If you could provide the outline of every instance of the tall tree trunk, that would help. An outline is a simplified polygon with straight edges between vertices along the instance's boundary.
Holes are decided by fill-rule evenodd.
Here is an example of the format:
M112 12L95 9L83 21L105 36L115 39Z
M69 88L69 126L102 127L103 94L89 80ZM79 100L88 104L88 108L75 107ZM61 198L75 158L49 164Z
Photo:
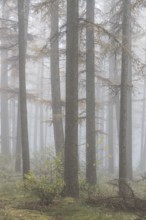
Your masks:
M145 145L146 147L145 141L146 137L145 130L145 110L146 102L145 104L146 100L145 102L146 96L146 76L144 76L144 86L143 91L144 89L143 94L143 104L142 117L142 121L141 136L141 146L140 161L140 168L141 172L144 172L145 170L145 151L146 153Z
M5 49L4 48L1 52L1 86L3 90L1 96L1 150L2 154L6 156L10 156L10 150L9 133L9 122L8 105L8 96L7 92L8 82L8 63L7 65L8 51ZM5 1L3 0L2 3L2 15L3 19L6 19L7 12L6 9ZM1 40L1 46L4 47L5 45L5 40Z
M11 116L12 114L11 119L11 135L12 137L11 140L12 138L11 143L12 155L15 155L16 151L16 102L15 98L12 98L11 103Z
M34 153L39 151L38 146L38 119L39 107L38 103L35 103L35 107L34 120L34 128L33 143L33 149Z
M93 26L89 23L86 28L86 179L89 184L94 185L96 184L96 153L95 134L95 79L95 63L94 65L95 60L94 41L94 30ZM87 9L86 16L87 22L95 23L94 22L94 10L95 4L94 0L87 0Z
M132 180L133 176L132 159L132 71L131 56L129 56L128 71L128 82L127 99L127 178L131 180ZM131 45L132 41L131 32L132 32L131 25L131 11L130 9L128 13L129 20L128 37L128 50L130 54L131 52ZM131 5L131 2L130 3Z
M63 153L64 143L63 125L62 120L61 100L60 87L59 65L59 44L58 25L58 12L59 8L58 4L59 4L58 0L57 0L53 2L51 6L51 80L52 100L52 106L53 118L54 136L55 142L56 154L58 155L61 153Z
M43 103L44 102L40 103L40 147L42 150L45 146L44 141L44 114L43 107L44 109ZM44 63L43 58L41 64L40 81L40 98L43 99L43 94L44 88L43 84L44 70Z
M108 121L108 169L109 173L113 174L114 172L114 145L113 136L114 132L113 115L114 117L113 110L113 101L112 99L112 103L110 99L109 98L110 104L109 102Z
M65 142L64 165L64 174L65 188L65 192L66 196L77 197L78 197L79 193L78 180L78 0L67 0L67 45L66 72L66 101L65 132Z
M126 188L124 188L127 176L127 127L127 118L128 110L127 106L128 96L128 79L129 71L130 59L130 55L129 55L131 47L129 41L130 22L131 16L130 18L131 10L131 1L129 0L123 0L123 13L122 32L122 60L121 79L121 89L120 108L120 122L119 141L119 190L121 193L125 193L124 190Z
M145 172L146 166L145 156L146 154L146 136L145 121L145 115L146 99L145 101L146 97L146 67L144 70L145 75L144 76L144 80L143 95L143 102L142 117L142 121L141 125L142 123L141 132L141 145L140 160L140 170L141 172ZM145 55L145 64L146 62L146 53Z
M109 173L114 173L114 135L114 104L115 104L116 109L117 123L118 124L117 128L118 130L119 122L119 112L117 109L117 104L119 104L119 100L117 96L118 96L117 94L113 94L117 97L114 98L112 93L112 96L109 91L109 101L108 120L108 148L109 146L108 153L108 169ZM110 40L111 48L111 50L109 56L109 78L112 82L114 79L114 77L116 77L116 56L116 46L115 41L112 37ZM111 27L110 26L111 32L111 33L115 34L115 25L116 23L114 13L115 15L115 0L112 0L111 3L111 8L112 12L110 21ZM113 103L117 101L117 103L115 103Z
M28 132L27 113L27 106L26 87L26 74L25 70L26 62L26 47L27 43L26 28L26 16L25 18L26 14L25 8L28 1L26 3L25 0L18 0L18 11L19 31L19 96L20 108L21 128L21 135L22 147L22 151L23 171L23 175L27 174L29 172L30 168L29 149Z
M21 134L21 125L20 110L20 104L18 100L18 104L17 117L17 130L16 145L16 154L15 167L15 171L19 173L21 173L22 169L22 149Z
M143 172L145 171L145 163L146 165L145 158L145 154L144 154L146 151L145 147L146 145L145 141L146 139L146 135L145 131L146 133L145 126L145 114L146 102L145 98L146 100L146 68L145 66L144 73L144 80L143 95L143 103L142 114L141 133L141 144L140 159L140 171ZM145 65L146 63L146 51L145 53ZM146 38L145 40L145 47L146 45Z

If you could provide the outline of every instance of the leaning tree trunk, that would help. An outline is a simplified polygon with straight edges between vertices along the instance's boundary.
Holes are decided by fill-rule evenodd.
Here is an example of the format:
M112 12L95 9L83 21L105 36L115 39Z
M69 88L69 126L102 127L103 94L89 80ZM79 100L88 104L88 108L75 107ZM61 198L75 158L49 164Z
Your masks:
M120 117L119 146L119 189L120 193L125 193L124 188L127 176L127 127L127 118L128 110L127 106L128 96L128 77L129 73L130 57L130 50L131 48L129 40L130 22L131 16L130 18L131 10L131 1L129 0L123 0L123 12L122 31L122 60L121 79L121 88L120 107Z
M52 3L51 8L51 53L51 80L52 100L52 107L53 117L54 137L55 142L56 154L58 155L61 153L63 153L64 143L63 125L62 120L61 100L60 87L59 65L59 44L58 25L58 9L59 11L58 3L59 5L58 0L57 0Z
M95 4L94 0L87 0L87 8L86 17L87 21L86 34L86 179L89 184L94 185L96 184L96 153L95 134L96 136L95 129L95 66L94 62L95 58L94 43L94 29L92 25L93 22L94 24L94 10Z
M25 70L26 62L26 47L27 43L26 28L25 16L26 16L25 6L26 7L25 3L26 3L27 5L28 1L22 0L18 0L18 11L19 31L19 96L20 108L21 128L21 135L22 147L22 151L23 171L23 175L27 174L29 172L30 168L29 149L28 132L27 113L27 106L26 87L26 74Z
M67 1L67 44L66 71L66 105L65 128L65 142L64 165L64 171L65 191L65 195L68 196L74 197L78 197L79 193L78 180L78 1L68 0Z

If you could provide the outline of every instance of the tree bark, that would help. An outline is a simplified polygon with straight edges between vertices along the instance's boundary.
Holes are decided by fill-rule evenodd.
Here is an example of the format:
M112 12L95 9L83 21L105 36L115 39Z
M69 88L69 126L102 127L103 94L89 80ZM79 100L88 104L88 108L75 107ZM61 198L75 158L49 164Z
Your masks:
M65 128L65 143L64 164L64 171L65 191L65 195L68 196L74 197L78 197L79 193L78 178L78 0L68 0L67 3L67 49L66 56L67 54L66 61L66 105Z
M128 70L128 82L127 99L127 178L131 180L132 180L133 176L132 159L132 72L131 55L131 45L132 41L131 34L132 31L131 26L131 11L130 9L128 13L129 20L128 37L128 52L130 53L129 57ZM131 2L130 3L131 5Z
M8 95L6 90L8 86L8 63L7 65L8 51L5 49L4 48L1 52L1 86L3 89L1 96L1 153L5 156L10 156L10 150L9 133L9 121L8 104ZM6 19L7 13L8 13L6 9L5 1L2 1L2 15L3 19ZM1 40L1 45L2 47L5 46L5 40Z
M18 100L18 104L17 117L17 132L16 147L16 154L15 167L15 171L19 173L21 173L22 169L22 148L21 133L21 125L20 110L20 104Z
M26 47L27 43L26 30L26 14L25 7L28 2L27 0L25 3L25 0L18 0L18 11L19 31L19 76L19 96L20 108L21 128L21 135L22 147L22 151L23 171L23 175L27 174L29 172L30 168L29 149L28 132L27 113L27 107L26 88L26 73L25 69L26 65Z
M128 110L127 106L128 96L128 77L129 73L130 57L130 50L131 48L129 42L130 18L131 19L130 15L131 5L131 1L129 0L123 0L123 13L122 32L122 60L121 79L121 88L120 107L120 117L119 146L119 189L120 193L124 193L124 183L126 182L127 174L127 125L127 116Z
M52 100L52 106L53 118L54 136L56 153L58 155L60 155L62 152L63 154L64 142L63 126L62 119L61 100L60 82L59 69L59 43L58 24L58 12L59 8L58 4L59 4L58 0L55 0L51 5L51 42L50 40L51 46L51 80Z
M95 4L94 0L87 0L87 7L86 18L88 23L86 29L86 179L89 184L94 185L96 184L96 178L97 180L96 173L96 156L95 131L95 74L95 61L94 40L94 29L92 25L89 23L94 23L94 10Z

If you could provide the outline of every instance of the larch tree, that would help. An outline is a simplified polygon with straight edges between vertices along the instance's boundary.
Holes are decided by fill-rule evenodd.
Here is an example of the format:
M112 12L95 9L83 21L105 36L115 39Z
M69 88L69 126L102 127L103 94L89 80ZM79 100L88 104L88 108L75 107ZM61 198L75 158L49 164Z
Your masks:
M131 49L130 38L130 33L131 27L130 29L131 19L131 0L123 0L122 10L123 10L122 30L122 58L121 77L121 88L120 107L120 117L119 136L119 192L121 193L125 193L125 184L127 177L127 125L128 107L127 103L128 99L128 78L129 74L130 56Z
M94 15L95 1L93 0L87 0L86 21L87 19L86 36L86 179L89 184L94 185L96 184L96 156L95 131L95 61L94 40L94 28L92 24L94 23Z
M63 153L64 145L64 140L63 125L62 118L61 99L60 83L59 68L59 32L58 28L59 18L59 1L57 0L51 3L51 37L50 41L51 49L50 55L51 75L51 80L52 100L52 108L53 118L54 136L56 153L58 155L61 153Z
M27 114L27 105L26 86L26 49L27 41L26 26L27 28L26 21L26 8L28 7L29 1L22 0L18 0L18 24L19 34L18 38L19 48L19 96L20 110L21 128L21 132L22 152L22 157L23 171L23 175L27 174L29 172L30 168L29 149L28 131Z
M65 141L64 164L64 175L65 187L64 191L66 196L77 197L78 197L79 193L78 178L78 0L67 0L67 37L66 60L66 105L65 128Z

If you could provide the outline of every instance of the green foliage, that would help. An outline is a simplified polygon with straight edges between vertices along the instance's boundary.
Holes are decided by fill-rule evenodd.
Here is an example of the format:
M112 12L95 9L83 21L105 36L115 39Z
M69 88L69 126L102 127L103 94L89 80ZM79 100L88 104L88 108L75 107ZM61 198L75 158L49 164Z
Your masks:
M25 182L24 180L25 187L26 189L38 197L43 203L47 204L52 203L54 199L56 196L61 194L64 185L63 178L63 167L60 157L52 158L44 157L46 158L40 159L40 163L39 163L37 159L37 163L37 167L34 167L33 172L31 172L25 176ZM39 167L38 164L39 164L41 165Z
M86 180L82 179L80 181L80 197L84 199L90 198L94 196L95 196L96 193L97 195L98 189L98 185L93 185L93 186L87 183Z
M116 211L112 209L113 208L108 209L103 206L97 207L99 206L90 206L86 204L84 200L69 198L64 198L58 197L49 207L42 203L42 204L37 200L35 196L28 192L27 193L20 188L22 187L17 187L17 185L9 181L9 187L4 187L6 188L1 187L1 182L0 185L0 205L1 209L0 214L0 219L15 220L25 219L26 220L55 220L59 219L66 220L119 220L135 220L138 214L134 213L129 213L121 211Z
M25 176L25 180L24 185L25 183L25 188L31 192L35 195L39 197L43 203L47 204L52 203L55 197L61 193L63 186L63 182L61 178L55 178L54 181L51 177L51 181L49 177L45 176L43 176L39 177L32 173L30 173Z
M64 176L63 175L63 166L61 158L61 156L57 156L57 158L54 154L54 152L51 152L47 147L40 152L36 152L33 158L32 160L31 158L31 169L33 172L34 173L39 176L48 176L52 177L52 175L56 175L60 177Z

